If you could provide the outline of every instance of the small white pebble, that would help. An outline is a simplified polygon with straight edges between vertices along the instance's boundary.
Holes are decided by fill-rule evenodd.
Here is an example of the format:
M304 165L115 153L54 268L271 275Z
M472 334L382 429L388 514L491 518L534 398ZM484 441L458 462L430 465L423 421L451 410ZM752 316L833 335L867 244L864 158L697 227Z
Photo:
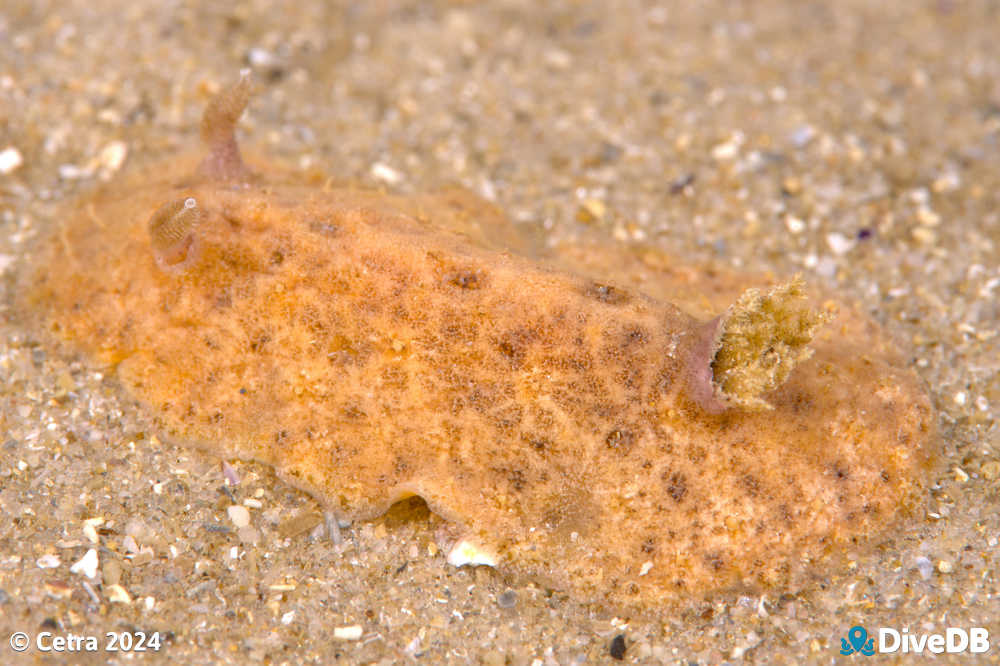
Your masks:
M640 570L639 576L646 576L653 567L653 561L646 561L642 566Z
M251 47L247 54L247 58L252 65L256 67L270 67L275 66L279 62L277 57L272 53L260 47Z
M391 185L399 184L403 180L403 176L400 172L381 162L377 162L371 166L371 174L373 178Z
M920 206L924 206L929 202L930 198L929 191L925 188L915 188L909 192L910 199L916 204Z
M11 145L0 151L0 174L6 174L11 173L23 164L23 158L19 150Z
M792 133L791 138L792 143L798 148L801 148L807 145L816 135L816 131L811 125L803 125L798 128Z
M83 528L83 532L86 537L91 543L96 544L99 542L99 537L97 533L96 528L91 524L85 522Z
M926 227L918 227L912 230L912 234L915 239L922 244L927 245L931 245L937 242L937 234L932 230Z
M263 503L260 500L252 498L245 498L243 501L243 505L249 508L260 509L263 507Z
M144 598L144 606L147 611L151 611L154 609L156 600L153 596L148 596Z
M122 118L120 113L116 110L112 108L104 108L99 111L96 116L99 121L114 126L120 126L122 123Z
M73 164L63 164L58 167L59 177L64 180L74 180L84 178L90 175L88 170Z
M109 172L115 172L119 170L124 162L128 152L127 144L122 141L113 141L104 147L101 151L98 157L98 162L101 167Z
M915 559L915 561L917 568L923 580L929 580L933 572L933 565L929 558L924 556L920 556Z
M958 482L963 483L969 481L969 475L961 468L956 466L954 469L954 473L955 477Z
M797 217L789 215L785 218L785 223L790 233L795 234L802 233L806 227L805 221Z
M715 88L709 92L708 96L705 98L705 102L710 106L717 106L726 100L726 90L723 88Z
M739 134L735 134L726 141L721 143L713 147L711 154L713 158L718 161L726 161L735 158L738 153L743 138Z
M832 251L835 255L842 255L849 251L853 247L854 243L842 234L834 231L826 236L827 243Z
M591 218L599 220L603 219L607 212L607 207L605 203L599 199L593 198L589 198L581 201L581 207Z
M961 406L966 404L967 398L967 394L963 391L959 391L953 396L953 400L955 404Z
M237 471L226 461L222 461L221 468L227 485L234 486L238 485L240 481Z
M921 225L928 226L936 226L940 224L940 216L928 207L922 206L917 209L916 214L917 220Z
M824 256L818 260L815 269L816 273L827 278L831 278L835 275L837 267L834 259L828 256Z
M295 611L288 611L282 615L281 620L281 624L286 626L290 624L294 621Z
M953 565L951 562L944 560L939 560L937 564L937 569L940 573L945 574L951 573L953 570Z
M935 193L951 192L959 188L961 184L961 177L957 172L951 171L943 174L933 181L931 188Z
M127 534L123 539L122 544L126 551L131 554L138 553L140 549L137 543L134 538L131 534Z
M58 556L51 554L46 554L37 559L36 563L39 568L44 569L55 568L59 566L61 562Z
M926 71L922 69L915 69L911 74L911 82L916 88L925 89L929 83L929 77Z
M362 637L363 631L361 625L349 625L351 626L335 627L333 632L333 636L335 639L348 641L351 640L357 640Z
M454 566L459 567L466 565L482 565L496 567L496 559L494 555L468 540L460 540L450 551L447 557L448 563Z
M228 516L236 527L241 528L248 526L250 522L250 515L249 511L246 507L239 505L232 505L227 508Z
M114 603L131 604L132 600L128 592L120 584L115 584L106 587L104 590L107 595L110 602Z
M566 70L573 64L572 56L566 51L559 49L552 49L545 52L543 56L545 63L550 67L557 70Z
M99 563L98 554L96 549L89 549L81 559L72 565L70 569L71 573L80 574L84 575L88 578L93 579L96 575Z
M989 407L989 402L986 397L981 395L976 398L975 404L978 409L983 412L988 411Z

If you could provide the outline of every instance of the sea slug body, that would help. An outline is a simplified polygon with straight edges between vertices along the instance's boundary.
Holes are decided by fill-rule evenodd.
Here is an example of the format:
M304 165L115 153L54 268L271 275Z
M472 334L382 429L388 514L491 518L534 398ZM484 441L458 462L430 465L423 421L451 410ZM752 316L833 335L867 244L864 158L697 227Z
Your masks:
M532 577L586 601L653 610L726 589L792 585L816 572L841 546L887 529L917 505L934 454L933 415L925 392L879 328L848 306L809 299L801 280L745 290L746 276L701 278L712 293L712 313L689 307L691 274L671 261L636 263L625 250L567 251L540 263L499 246L475 225L497 217L487 206L449 193L402 197L357 188L315 188L267 164L243 162L232 130L250 94L247 77L209 103L201 129L209 157L183 160L107 184L66 214L64 225L38 246L22 307L38 314L39 325L116 368L121 383L159 418L165 436L221 454L264 461L344 519L369 519L404 497L418 495L453 527L456 563L488 563L505 572ZM641 291L628 281L644 270ZM91 207L106 224L94 229Z

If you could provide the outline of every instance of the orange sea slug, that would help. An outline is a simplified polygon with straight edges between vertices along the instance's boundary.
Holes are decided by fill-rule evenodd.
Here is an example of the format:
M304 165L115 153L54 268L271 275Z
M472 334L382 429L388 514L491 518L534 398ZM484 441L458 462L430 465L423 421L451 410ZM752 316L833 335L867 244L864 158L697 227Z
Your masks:
M879 328L844 305L815 305L799 281L741 292L751 278L716 273L699 279L715 312L689 307L693 273L652 250L571 248L541 264L497 246L489 223L504 224L490 206L454 192L404 198L370 190L317 188L292 173L242 160L232 130L250 95L245 78L210 102L201 131L210 152L198 162L183 159L109 184L69 210L36 250L23 305L48 330L116 368L122 384L158 417L164 436L226 455L266 461L290 482L311 492L342 519L371 519L405 496L418 495L455 529L454 561L480 561L537 579L584 600L648 609L727 588L791 585L844 544L886 528L916 505L931 460L933 416L926 394ZM643 293L633 288L626 269L645 272Z

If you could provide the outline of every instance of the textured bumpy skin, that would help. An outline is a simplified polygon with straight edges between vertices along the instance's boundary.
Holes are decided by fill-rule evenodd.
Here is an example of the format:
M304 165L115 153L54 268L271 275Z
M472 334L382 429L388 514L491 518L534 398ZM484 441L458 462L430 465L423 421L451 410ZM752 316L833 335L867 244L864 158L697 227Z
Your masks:
M641 258L578 246L553 259L572 270L556 270L494 248L487 219L504 222L488 205L454 194L401 199L368 190L315 188L262 163L205 176L204 163L179 160L106 186L66 214L58 229L37 250L27 302L48 328L116 368L122 383L160 417L165 434L222 454L266 461L293 483L311 491L342 517L364 519L378 515L403 496L419 495L461 535L494 554L501 570L534 577L583 599L650 610L725 588L787 585L815 568L840 546L884 529L916 506L931 457L933 416L926 395L878 329L846 307L816 334L813 356L796 367L784 384L764 396L773 410L704 409L691 373L709 321L740 295L724 275L701 276L654 253ZM161 271L152 252L147 222L164 203L196 199L198 258L182 272ZM696 298L690 286L696 279L708 296ZM685 311L663 299L680 295Z

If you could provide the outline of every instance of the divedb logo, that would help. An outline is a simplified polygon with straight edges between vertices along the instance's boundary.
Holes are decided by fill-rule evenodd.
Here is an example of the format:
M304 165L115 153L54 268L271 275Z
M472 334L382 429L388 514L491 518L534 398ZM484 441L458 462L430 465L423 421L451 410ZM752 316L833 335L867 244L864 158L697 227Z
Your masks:
M910 634L908 627L901 630L884 627L878 629L877 638L870 636L864 627L857 625L849 630L845 638L841 638L840 654L845 655L858 654L869 656L876 654L929 653L933 654L966 652L976 654L986 653L990 648L989 634L986 628L974 627L968 629L952 627L947 628L943 634L928 633Z

